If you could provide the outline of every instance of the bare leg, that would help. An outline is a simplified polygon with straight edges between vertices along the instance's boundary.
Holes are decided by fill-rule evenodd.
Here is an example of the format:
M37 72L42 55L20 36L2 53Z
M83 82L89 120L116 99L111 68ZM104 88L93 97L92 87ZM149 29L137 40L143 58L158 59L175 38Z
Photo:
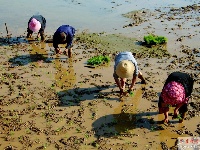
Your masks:
M170 122L169 121L168 116L168 112L164 112L164 114L165 118L163 122L166 123Z
M186 116L186 112L179 114L181 115L181 119L179 119L179 123L182 123L184 119Z
M36 39L39 40L40 36L40 33L38 32Z
M139 71L138 78L141 79L141 83L144 84L146 84L146 82L141 72L142 71Z
M33 31L31 31L28 27L27 30L27 38L31 38L32 36Z
M119 78L114 78L114 79L116 83L119 88L120 92L120 98L123 94L123 90L121 86L121 84Z
M71 58L72 56L72 48L68 49L68 57Z
M125 86L126 78L121 78L121 85L122 89L125 89Z

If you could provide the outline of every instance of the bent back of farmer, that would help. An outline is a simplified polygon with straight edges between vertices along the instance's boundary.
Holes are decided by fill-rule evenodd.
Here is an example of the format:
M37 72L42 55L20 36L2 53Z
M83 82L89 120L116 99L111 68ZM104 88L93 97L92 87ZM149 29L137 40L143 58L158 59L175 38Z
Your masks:
M62 53L61 50L60 50L58 45L61 44L66 44L66 48L65 46L66 50L64 51L67 55L68 52L68 56L71 57L72 49L72 45L73 39L75 35L75 28L69 25L63 25L59 27L54 34L53 39L53 46L56 52L56 54L60 54Z

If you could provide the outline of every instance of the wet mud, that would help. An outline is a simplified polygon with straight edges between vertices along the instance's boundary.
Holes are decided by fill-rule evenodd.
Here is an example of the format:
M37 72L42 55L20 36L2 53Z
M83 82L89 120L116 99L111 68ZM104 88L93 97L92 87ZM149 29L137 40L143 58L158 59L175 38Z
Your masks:
M78 149L158 149L177 149L177 138L193 136L198 137L200 133L200 124L199 120L200 110L200 59L198 54L200 53L200 47L193 47L193 43L189 44L184 43L186 37L174 38L174 41L163 45L148 47L142 44L142 41L135 38L125 37L121 35L103 33L90 33L85 31L76 35L73 47L73 57L69 58L64 55L56 55L51 42L42 42L31 39L27 39L23 36L15 38L9 37L2 37L0 40L0 87L1 91L0 96L0 149L10 150L25 149L34 149L38 150L43 149L71 150ZM170 124L162 124L164 116L159 114L157 106L158 98L167 75L174 71L181 71L189 73L195 80L194 89L189 104L189 109L186 117L183 123L178 123L178 119L174 120L170 119ZM140 80L137 81L133 95L124 96L123 101L119 98L119 90L116 85L112 76L115 56L119 51L128 50L134 53L143 74L147 81L146 85L141 84ZM161 9L150 12L143 10L126 14L131 18L135 20L135 22L124 27L142 26L142 23L148 22L148 17L153 16L161 20L165 19L169 21L181 19L186 20L190 19L186 14L196 13L200 10L198 5L191 5L191 6L179 8L171 8L167 14L161 13ZM111 58L111 62L106 66L99 66L94 68L84 67L88 59L97 55L107 55ZM179 49L174 53L170 50L171 44ZM170 118L173 115L173 108L170 108ZM198 24L194 24L192 28L199 29ZM177 33L176 31L169 28L169 32ZM51 41L52 36L48 35L47 40ZM60 47L64 50L64 44ZM182 44L176 44L177 41Z

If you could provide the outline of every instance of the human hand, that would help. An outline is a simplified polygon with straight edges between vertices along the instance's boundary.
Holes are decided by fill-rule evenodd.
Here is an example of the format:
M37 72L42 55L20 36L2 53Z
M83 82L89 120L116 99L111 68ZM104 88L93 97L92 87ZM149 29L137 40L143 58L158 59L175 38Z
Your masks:
M174 111L174 115L178 116L178 109L175 108Z
M173 115L172 119L177 119L178 117L178 110L175 109L174 111L174 115Z
M166 117L163 121L163 123L169 123L169 119L167 118Z
M124 90L122 89L120 89L120 97L123 96L124 92Z
M55 49L56 53L57 54L62 54L62 51L58 48Z
M63 54L68 55L68 49L66 48L63 53Z
M38 33L36 39L36 40L40 40L40 33Z

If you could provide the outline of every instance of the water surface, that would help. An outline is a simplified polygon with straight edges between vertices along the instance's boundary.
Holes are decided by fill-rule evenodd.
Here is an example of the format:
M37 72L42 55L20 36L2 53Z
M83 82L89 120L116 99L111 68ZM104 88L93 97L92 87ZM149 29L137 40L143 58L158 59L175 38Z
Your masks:
M185 6L193 4L194 0L138 0L75 0L33 0L35 1L19 0L15 1L11 0L0 0L0 14L1 12L0 21L0 30L3 35L7 34L6 33L5 23L7 23L8 28L9 32L16 36L25 34L27 26L27 23L30 17L35 14L41 14L46 18L47 22L46 33L53 34L58 27L63 24L69 24L73 26L80 31L84 30L88 30L92 32L101 32L103 31L113 33L117 33L131 32L132 29L128 28L124 29L123 26L131 21L127 18L125 18L121 15L134 10L147 9L154 9L162 7L166 7L170 6L177 7Z

